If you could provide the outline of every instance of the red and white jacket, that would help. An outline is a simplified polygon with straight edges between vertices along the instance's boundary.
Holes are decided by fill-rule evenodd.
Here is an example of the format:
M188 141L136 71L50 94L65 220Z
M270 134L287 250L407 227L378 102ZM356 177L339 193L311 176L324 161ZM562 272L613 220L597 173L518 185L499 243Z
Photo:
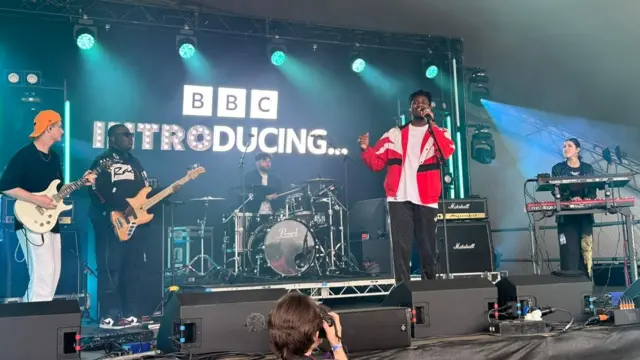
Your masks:
M387 197L396 197L403 170L409 135L409 126L395 127L386 132L374 146L362 151L361 156L365 164L373 171L381 171L388 166L384 187ZM420 198L423 204L433 204L438 202L441 192L441 177L439 167L436 161L438 150L430 132L427 131L422 141L419 167L417 173L404 176L416 176ZM455 145L448 131L434 126L433 132L446 160L455 152Z

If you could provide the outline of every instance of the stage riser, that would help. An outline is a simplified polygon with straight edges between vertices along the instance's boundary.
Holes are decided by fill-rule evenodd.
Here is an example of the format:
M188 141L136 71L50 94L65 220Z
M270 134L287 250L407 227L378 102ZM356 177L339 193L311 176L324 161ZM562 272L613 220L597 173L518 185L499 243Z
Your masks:
M2 329L2 336L0 336L0 349L2 349L2 359L17 359L57 360L80 359L80 353L75 351L75 346L80 344L75 335L80 335L80 328L81 322L80 309L77 301L69 300L55 300L57 301L26 303L4 304L0 305L0 329Z

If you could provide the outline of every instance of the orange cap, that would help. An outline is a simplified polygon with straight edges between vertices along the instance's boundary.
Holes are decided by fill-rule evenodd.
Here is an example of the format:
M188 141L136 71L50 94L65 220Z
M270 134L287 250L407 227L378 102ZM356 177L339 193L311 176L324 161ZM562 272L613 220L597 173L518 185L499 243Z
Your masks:
M47 128L51 125L58 123L62 121L61 115L53 110L43 110L38 113L34 119L34 131L28 136L31 138L35 138L43 134Z

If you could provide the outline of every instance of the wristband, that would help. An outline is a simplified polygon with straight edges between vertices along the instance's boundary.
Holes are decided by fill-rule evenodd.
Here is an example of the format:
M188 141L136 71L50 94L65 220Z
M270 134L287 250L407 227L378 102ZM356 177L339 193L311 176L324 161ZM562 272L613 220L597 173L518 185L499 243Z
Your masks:
M342 349L342 345L343 344L340 343L336 344L331 347L332 351L336 351L340 349L341 347Z

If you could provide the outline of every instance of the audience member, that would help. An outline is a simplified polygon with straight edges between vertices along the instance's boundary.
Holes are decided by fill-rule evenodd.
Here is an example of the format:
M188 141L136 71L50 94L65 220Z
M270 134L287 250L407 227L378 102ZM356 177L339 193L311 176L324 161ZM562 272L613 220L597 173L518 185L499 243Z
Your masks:
M330 345L335 359L340 360L346 360L347 356L341 344L341 325L339 316L334 313L326 312L311 298L296 292L293 292L281 297L269 314L268 327L271 348L275 355L281 360L312 359L311 354L323 341L319 332L323 330Z

